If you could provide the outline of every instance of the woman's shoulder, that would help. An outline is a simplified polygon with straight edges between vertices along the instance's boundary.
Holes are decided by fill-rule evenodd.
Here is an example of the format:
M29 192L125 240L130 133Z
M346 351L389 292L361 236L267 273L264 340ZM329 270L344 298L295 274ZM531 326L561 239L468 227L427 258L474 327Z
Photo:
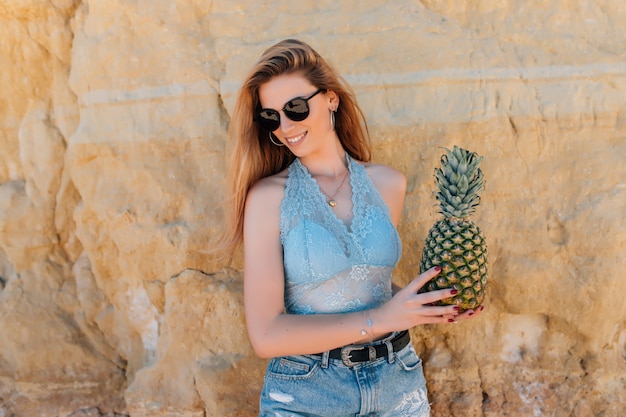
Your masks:
M253 185L251 187L248 193L246 204L256 204L269 205L278 202L277 206L279 205L283 195L288 175L288 168L282 171L259 180Z
M400 192L404 193L406 186L406 176L400 171L387 165L370 163L360 163L365 169L377 188L381 189L394 189Z
M362 164L365 168L375 187L382 198L389 208L392 222L396 227L400 219L403 207L407 183L405 175L400 171L387 165L377 164Z
M284 189L287 176L284 172L282 172L263 178L256 182L250 189L247 194L245 205L244 220L244 254L247 248L252 253L262 251L263 245L268 246L269 242L277 242L278 238L281 207L280 206L284 195Z

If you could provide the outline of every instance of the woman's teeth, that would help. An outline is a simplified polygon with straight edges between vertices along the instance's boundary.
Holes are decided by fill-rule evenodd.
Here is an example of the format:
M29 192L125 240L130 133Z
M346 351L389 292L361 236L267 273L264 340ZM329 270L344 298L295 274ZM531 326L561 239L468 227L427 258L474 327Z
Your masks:
M288 143L292 144L297 142L303 138L305 136L306 132L292 138L284 138L286 139Z

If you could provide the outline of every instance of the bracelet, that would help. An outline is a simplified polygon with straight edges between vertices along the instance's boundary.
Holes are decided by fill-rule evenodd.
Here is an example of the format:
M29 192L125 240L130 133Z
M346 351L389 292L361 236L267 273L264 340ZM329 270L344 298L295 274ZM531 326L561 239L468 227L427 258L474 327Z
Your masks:
M362 336L370 335L370 341L373 341L373 323L370 316L369 310L363 312L366 316L366 322L368 330L364 328L362 328L361 333Z

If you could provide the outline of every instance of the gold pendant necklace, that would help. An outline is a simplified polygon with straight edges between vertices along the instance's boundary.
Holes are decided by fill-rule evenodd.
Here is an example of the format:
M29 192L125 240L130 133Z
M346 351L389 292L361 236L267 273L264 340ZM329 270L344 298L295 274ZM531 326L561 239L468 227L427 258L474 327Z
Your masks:
M328 205L333 208L337 205L336 200L334 200L334 198L340 191L347 178L349 173L349 169L348 168L339 186L335 192L330 196L320 187L319 187L323 194L326 196Z

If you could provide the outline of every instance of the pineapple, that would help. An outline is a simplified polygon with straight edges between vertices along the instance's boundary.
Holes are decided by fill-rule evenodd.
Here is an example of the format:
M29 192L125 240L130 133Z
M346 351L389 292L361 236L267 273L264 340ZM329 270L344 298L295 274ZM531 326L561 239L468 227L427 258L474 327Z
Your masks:
M459 291L455 296L436 303L438 305L458 305L461 311L478 308L483 302L487 281L487 250L484 238L479 228L468 219L480 201L480 194L484 187L484 179L479 165L482 160L477 154L455 146L452 151L447 149L441 160L441 168L435 168L435 176L438 189L435 196L439 202L440 211L444 218L436 222L430 230L425 242L420 268L421 273L437 265L442 267L441 273L427 283L419 292L427 292L441 289L454 288Z

